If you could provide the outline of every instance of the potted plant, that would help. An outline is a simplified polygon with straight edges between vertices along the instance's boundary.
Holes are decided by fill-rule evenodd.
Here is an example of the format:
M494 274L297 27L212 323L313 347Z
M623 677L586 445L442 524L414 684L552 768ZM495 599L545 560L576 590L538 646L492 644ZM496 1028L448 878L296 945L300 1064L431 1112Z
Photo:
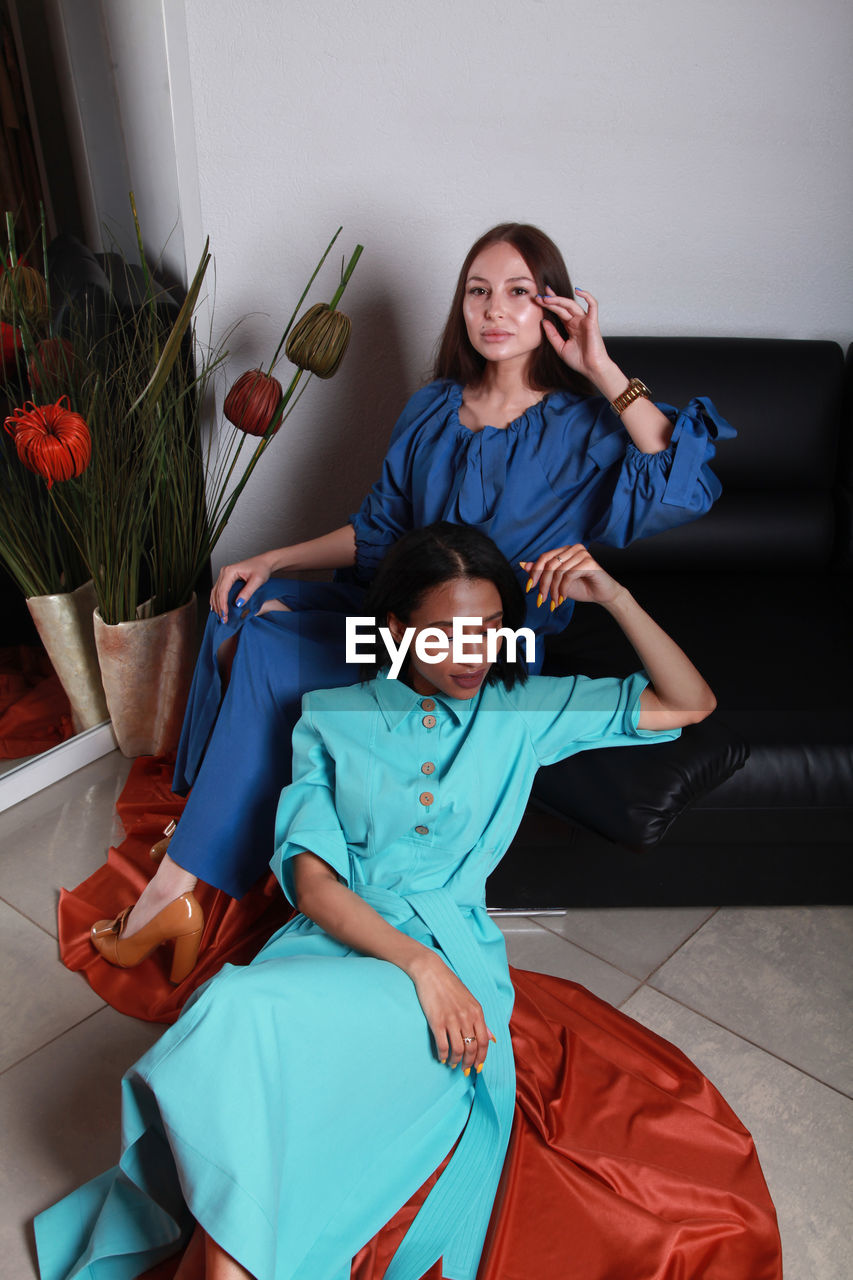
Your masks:
M233 429L209 434L203 428L214 379L223 373L228 351L200 344L195 317L210 258L207 244L181 304L158 283L147 261L134 205L140 263L112 253L95 263L103 278L72 295L60 289L46 244L42 274L17 259L11 220L7 216L8 262L0 291L0 314L21 338L6 372L6 394L20 406L7 416L6 470L14 473L22 495L34 488L26 470L42 478L35 488L41 513L28 543L12 512L0 514L0 553L9 567L31 570L48 556L47 536L52 537L59 584L69 587L83 571L91 577L95 601L94 637L109 710L121 749L128 755L164 753L176 745L195 654L194 590L247 480L299 398L297 388L306 373L329 377L338 368L349 338L350 321L335 309L362 250L357 245L330 304L315 304L295 326L297 314L341 230L334 234L298 301L269 367L243 373L225 398L224 412ZM272 374L283 352L295 367L285 389ZM30 298L42 290L36 277L42 279L44 295L37 309ZM32 581L22 573L15 576L27 594Z

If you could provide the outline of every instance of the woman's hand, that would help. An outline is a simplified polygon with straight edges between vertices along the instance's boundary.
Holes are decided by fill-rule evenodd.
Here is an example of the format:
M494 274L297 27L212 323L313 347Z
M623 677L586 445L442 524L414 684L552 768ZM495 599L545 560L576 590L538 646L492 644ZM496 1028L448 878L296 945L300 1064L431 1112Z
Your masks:
M606 605L613 603L625 589L598 564L581 543L557 548L542 554L534 562L518 562L529 575L527 592L538 586L537 605L541 605L550 596L552 611L566 598L581 602L591 602Z
M553 313L562 323L568 336L562 337L551 319L546 316L543 320L543 328L547 338L560 358L568 366L597 385L596 376L600 369L610 362L599 326L597 300L585 290L575 290L587 304L586 309L577 300L559 296L548 286L545 294L537 299L545 311Z
M454 1068L461 1062L466 1075L473 1065L478 1072L482 1070L489 1044L495 1038L486 1026L482 1007L468 989L436 953L425 950L406 970L415 985L418 998L431 1030L439 1059Z
M681 649L639 605L627 589L605 572L581 543L545 553L533 562L519 562L530 575L528 591L538 584L540 604L550 594L552 610L563 598L602 605L616 621L635 650L650 682L640 695L639 729L657 731L678 728L701 721L715 709L716 701L713 692Z
M212 610L217 613L223 623L228 621L228 597L236 581L243 581L244 587L238 603L246 604L255 590L266 582L271 575L272 569L268 555L265 553L236 563L224 566L220 571L210 595L210 605Z

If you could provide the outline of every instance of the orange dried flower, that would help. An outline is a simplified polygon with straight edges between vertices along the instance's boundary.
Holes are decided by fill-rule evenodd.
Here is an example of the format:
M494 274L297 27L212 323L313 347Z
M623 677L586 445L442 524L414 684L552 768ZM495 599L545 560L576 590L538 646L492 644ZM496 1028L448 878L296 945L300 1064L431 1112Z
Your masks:
M87 468L91 455L91 435L83 417L70 409L68 398L64 396L55 404L37 406L30 402L5 419L5 428L13 437L19 459L27 468L43 477L50 489L54 482L78 476Z
M246 371L237 379L226 396L223 409L226 418L239 429L253 436L263 436L267 430L282 398L282 388L277 379L259 369Z

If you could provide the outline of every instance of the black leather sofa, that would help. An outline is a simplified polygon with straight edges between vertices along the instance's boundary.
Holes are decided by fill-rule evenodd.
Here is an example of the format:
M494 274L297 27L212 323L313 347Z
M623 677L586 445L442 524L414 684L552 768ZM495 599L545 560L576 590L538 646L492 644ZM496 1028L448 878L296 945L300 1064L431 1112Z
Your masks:
M506 858L489 882L489 906L529 910L575 906L770 904L850 901L853 838L853 538L851 359L833 342L753 339L623 338L607 343L620 366L648 382L658 399L681 404L693 394L708 394L739 432L738 439L721 444L715 465L724 493L710 513L698 521L619 551L594 549L691 656L717 693L718 709L705 724L686 730L679 743L625 750L591 751L540 771L527 815ZM634 654L608 616L600 609L581 605L569 627L549 646L546 671L625 675L637 666Z

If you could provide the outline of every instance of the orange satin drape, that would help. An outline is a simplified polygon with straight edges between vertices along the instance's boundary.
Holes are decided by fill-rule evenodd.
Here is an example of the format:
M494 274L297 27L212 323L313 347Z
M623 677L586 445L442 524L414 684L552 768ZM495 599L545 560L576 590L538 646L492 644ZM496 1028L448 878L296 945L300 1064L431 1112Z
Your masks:
M478 1280L715 1280L782 1280L781 1257L775 1214L750 1135L711 1084L679 1050L575 984L546 975L511 970L517 997L511 1027L518 1079L516 1109L511 1140ZM69 967L83 970L94 988L118 1009L154 1020L173 1021L190 990L227 960L245 962L287 915L287 906L271 877L238 904L211 890L204 900L211 945L204 950L200 965L183 986L173 990L167 980L167 957L153 956L135 971L114 970L91 951L86 934L93 918L112 913L134 898L153 868L146 849L183 804L169 791L170 763L145 757L134 763L118 807L129 835L103 866L73 893L63 893L60 909L62 954ZM427 1184L353 1260L351 1280L379 1280L431 1183ZM170 1280L178 1263L174 1258L147 1273L146 1280ZM438 1264L428 1274L428 1280L442 1280ZM200 1271L186 1280L204 1280Z
M16 759L38 754L68 739L74 732L68 699L46 654L40 649L29 645L0 647L0 759Z

